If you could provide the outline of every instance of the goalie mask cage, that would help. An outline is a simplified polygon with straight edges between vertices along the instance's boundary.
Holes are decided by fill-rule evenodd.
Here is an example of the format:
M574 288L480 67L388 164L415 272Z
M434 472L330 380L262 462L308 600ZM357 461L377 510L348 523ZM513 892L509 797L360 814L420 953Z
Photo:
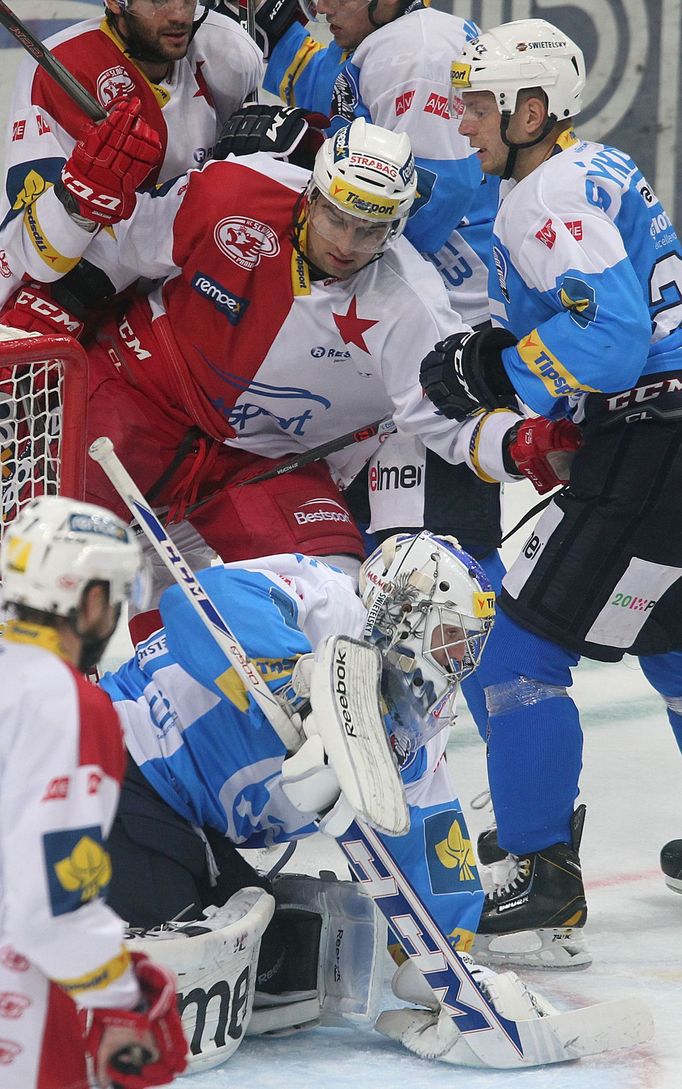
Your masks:
M1 548L6 527L29 500L42 494L58 494L82 500L85 487L88 359L80 344L67 335L30 336L21 331L0 325L0 467L1 471L0 542Z

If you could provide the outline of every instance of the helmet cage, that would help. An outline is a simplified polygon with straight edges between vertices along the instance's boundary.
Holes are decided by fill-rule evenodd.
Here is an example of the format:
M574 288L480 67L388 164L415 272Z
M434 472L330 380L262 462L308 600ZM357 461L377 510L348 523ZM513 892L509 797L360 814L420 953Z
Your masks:
M410 675L413 685L429 685L433 691L429 706L452 695L457 685L477 668L492 625L494 610L494 595L487 577L476 561L461 550L454 538L438 537L425 531L416 536L399 535L388 540L365 561L361 568L360 588L368 613L365 636L379 645L387 662Z

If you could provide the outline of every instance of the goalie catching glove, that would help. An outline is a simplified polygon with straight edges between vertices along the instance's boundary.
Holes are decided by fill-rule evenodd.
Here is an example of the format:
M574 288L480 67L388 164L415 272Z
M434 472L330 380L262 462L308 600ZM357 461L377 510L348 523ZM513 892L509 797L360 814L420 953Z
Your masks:
M269 153L276 158L290 158L296 150L296 163L304 167L309 159L310 170L316 152L324 138L323 130L329 126L329 118L322 114L308 112L299 108L259 103L244 106L230 117L214 152L214 158L223 159L230 155L240 156L261 152Z
M420 380L425 393L439 410L448 418L460 420L481 409L517 408L516 393L502 363L502 350L517 344L516 338L506 330L499 328L486 328L481 330L453 334L437 344L421 363Z
M503 459L505 469L512 475L522 475L530 479L539 494L545 494L558 486L568 482L573 458L582 444L582 434L580 428L567 419L553 420L540 417L521 421L508 431L503 440Z
M143 954L133 953L132 958L143 999L141 1006L132 1010L97 1008L92 1011L92 1022L86 1037L86 1046L93 1057L97 1082L104 1089L113 1083L123 1089L143 1089L147 1086L165 1085L187 1068L187 1045L176 1006L175 979L172 973ZM139 1044L129 1044L131 1035L139 1036Z
M130 217L135 207L136 193L151 171L161 161L162 151L159 136L142 118L140 99L125 99L117 102L104 121L98 124L90 123L84 126L79 139L62 171L61 178L55 185L55 193L69 214L95 224L114 224Z

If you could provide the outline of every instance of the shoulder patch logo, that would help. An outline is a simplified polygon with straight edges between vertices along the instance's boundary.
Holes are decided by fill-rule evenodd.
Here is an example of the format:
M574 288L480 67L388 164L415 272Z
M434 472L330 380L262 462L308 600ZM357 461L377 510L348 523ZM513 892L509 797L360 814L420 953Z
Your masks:
M553 227L552 219L550 217L541 228L536 232L535 237L549 249L552 249L556 241L556 233Z
M217 222L214 231L214 242L227 258L240 267L249 270L256 268L262 257L275 257L280 251L279 241L273 229L261 221L243 216L232 216Z
M136 87L131 77L123 66L115 66L101 73L97 80L97 98L105 109L115 98L132 95Z
M111 878L111 865L109 856L103 845L101 828L97 826L46 833L43 837L43 846L52 913L56 916L69 913L99 896L106 890Z

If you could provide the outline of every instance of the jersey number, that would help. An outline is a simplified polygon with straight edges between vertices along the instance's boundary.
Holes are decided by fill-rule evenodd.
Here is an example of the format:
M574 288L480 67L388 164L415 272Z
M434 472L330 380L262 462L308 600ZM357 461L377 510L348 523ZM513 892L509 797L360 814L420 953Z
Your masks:
M666 335L682 324L682 256L674 252L663 257L654 265L649 278L649 303L653 315L652 320L655 332L660 336Z

